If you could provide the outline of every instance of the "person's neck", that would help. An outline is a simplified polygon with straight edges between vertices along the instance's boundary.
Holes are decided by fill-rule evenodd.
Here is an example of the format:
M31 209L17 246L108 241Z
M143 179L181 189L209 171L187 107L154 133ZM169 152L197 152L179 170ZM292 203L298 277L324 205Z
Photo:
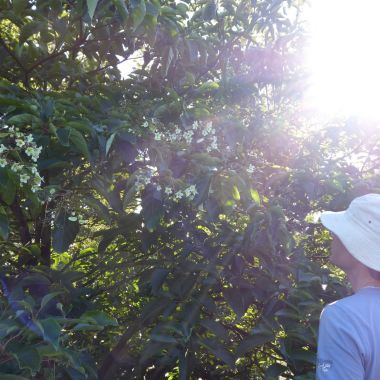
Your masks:
M363 265L358 265L351 269L346 271L347 278L351 284L353 292L355 293L362 288L371 286L376 287L380 287L380 281L373 278L370 274L368 268Z

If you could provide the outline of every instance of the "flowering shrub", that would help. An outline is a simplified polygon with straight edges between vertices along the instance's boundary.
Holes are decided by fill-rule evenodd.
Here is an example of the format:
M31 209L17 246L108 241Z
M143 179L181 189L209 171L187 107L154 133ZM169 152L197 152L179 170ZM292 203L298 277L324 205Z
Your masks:
M34 140L32 134L25 134L16 128L5 125L1 127L1 134L2 140L8 145L0 144L0 167L9 169L18 177L20 186L30 186L32 192L38 191L41 187L43 180L38 171L36 163L41 153L42 147L37 145Z

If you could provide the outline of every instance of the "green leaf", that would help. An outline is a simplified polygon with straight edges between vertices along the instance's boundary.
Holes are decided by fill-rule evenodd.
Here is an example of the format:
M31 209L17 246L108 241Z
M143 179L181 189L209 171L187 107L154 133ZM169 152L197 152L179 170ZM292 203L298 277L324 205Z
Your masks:
M0 208L0 238L3 240L7 240L9 236L9 223L7 215L5 210L1 205Z
M42 320L39 321L43 329L43 334L44 340L52 344L52 345L57 351L59 344L59 338L61 330L61 328L57 321L51 318L46 319Z
M159 290L161 287L167 276L169 272L167 269L159 268L158 268L153 271L151 279L152 289L152 291L153 295L157 295Z
M107 140L106 144L106 148L105 153L106 151L106 156L107 156L109 151L111 147L113 142L116 135L116 132L112 134L111 135Z
M235 361L235 359L231 352L224 348L221 343L214 341L212 341L207 339L203 339L199 341L201 345L205 346L211 353L224 362L231 368L234 367Z
M13 202L15 198L16 192L16 184L14 178L14 174L9 170L5 168L0 168L0 196L5 203L9 205L11 205Z
M151 192L146 193L142 200L142 211L141 211L144 221L146 228L151 232L156 229L159 224L164 212L162 201L155 198L154 191L149 191Z
M233 199L238 201L239 199L240 201L240 193L237 186L235 185L233 185L232 192Z
M73 329L75 331L99 331L103 330L103 326L97 325L93 323L79 323L75 325Z
M287 368L286 366L276 363L272 365L266 370L265 376L265 380L277 380L278 378Z
M17 15L22 14L24 10L25 10L28 5L28 0L13 0L12 3L13 10L14 10Z
M158 334L152 334L151 337L152 340L163 343L177 343L177 339L171 336Z
M61 145L66 146L70 146L70 140L71 128L59 128L56 133L59 141Z
M61 291L57 292L55 292L47 294L42 298L40 309L41 310L54 298L59 295L64 293Z
M146 8L145 1L143 0L131 0L130 4L132 9L131 15L132 19L133 30L134 32L144 19L146 12Z
M259 205L261 204L260 196L257 190L255 189L250 189L250 194L253 201Z
M88 160L90 157L90 155L86 141L82 134L77 130L72 128L70 128L70 133L69 137L70 141L80 153L82 153Z
M44 25L42 22L38 21L31 21L24 25L21 29L19 39L19 45L21 45L30 37L35 34L39 32L43 29Z
M117 326L118 324L117 320L104 312L99 310L90 310L92 311L87 311L81 315L80 319L84 321L88 320L93 321L98 325L101 326Z
M241 318L244 314L251 303L251 300L248 295L247 292L242 292L241 289L237 288L228 288L223 290L223 293L225 298L232 308L236 314L238 318Z
M218 337L222 339L227 339L228 337L228 335L226 329L220 323L210 319L205 319L200 322L201 325L207 329L211 331Z
M93 17L95 12L98 1L99 0L87 0L87 6L89 15L91 20L92 20Z
M269 342L274 338L273 334L255 334L257 335L247 337L242 341L241 341L236 350L236 352L238 356L242 356L246 353L249 352L258 347L260 347Z
M125 2L125 0L113 0L113 2L123 21L124 25L126 24L128 20L129 12Z
M68 218L70 215L67 210L62 208L59 212L54 222L54 228L52 234L52 245L55 251L59 253L62 253L67 251L70 245L74 242L75 238L79 231L79 225L78 221L70 221Z
M202 94L212 92L218 89L219 88L219 84L217 82L211 81L209 81L204 83L198 88L198 92Z
M13 320L9 320L2 320L0 323L0 340L4 339L5 337L14 332L18 330L19 328L18 324Z
M214 0L211 0L205 5L202 11L202 15L204 20L207 21L209 21L215 18L216 16L216 4Z
M18 352L15 352L14 355L19 364L21 370L22 369L28 369L31 371L32 375L34 375L40 370L41 362L41 356L39 352L36 348L32 347L28 347Z

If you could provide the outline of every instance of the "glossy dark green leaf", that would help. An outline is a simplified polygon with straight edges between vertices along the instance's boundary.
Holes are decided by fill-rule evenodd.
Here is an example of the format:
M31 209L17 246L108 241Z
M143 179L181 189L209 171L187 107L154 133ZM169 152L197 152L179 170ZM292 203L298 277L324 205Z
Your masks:
M209 21L215 18L216 16L216 4L214 0L209 0L202 10L202 14L203 18L205 21Z
M52 345L57 351L59 344L59 337L61 332L61 328L57 321L52 318L47 318L49 319L40 320L39 322L41 325L43 329L43 334L44 340L52 344Z
M40 370L41 362L42 359L39 352L36 348L30 347L28 347L21 350L14 354L18 362L21 369L29 369L32 375L34 375Z
M162 201L156 198L153 191L149 191L142 197L142 208L141 212L143 217L146 228L150 231L154 231L160 223L161 217L163 216L164 210Z
M69 128L60 128L56 131L59 142L64 146L70 146L70 139L71 129Z
M265 373L265 380L277 380L278 378L287 368L286 366L276 363L275 363L268 368Z
M152 274L151 280L152 288L152 293L155 295L157 295L159 291L169 272L167 269L160 268L156 268Z
M9 222L7 214L5 210L1 205L0 208L0 238L3 240L7 240L9 235Z
M243 356L244 354L264 345L264 344L269 342L273 340L274 338L273 334L255 334L255 335L244 338L239 344L237 348L236 352L238 356Z
M137 28L141 23L144 19L146 12L146 8L145 1L143 0L133 0L130 2L132 10L131 13L132 20L133 30L136 30Z
M128 20L129 13L125 0L113 0L113 2L115 5L124 23L126 23Z
M90 154L87 143L81 132L75 129L71 128L70 129L69 140L74 146L80 154L81 153L86 159L90 159Z
M88 319L93 320L100 326L117 326L118 324L115 318L114 318L110 316L104 312L99 310L90 310L92 311L87 311L79 317L83 320L84 320Z
M62 253L68 250L69 246L73 243L79 231L79 225L78 221L73 221L69 220L70 214L68 211L62 208L59 212L54 222L54 226L52 234L52 245L55 251L59 253Z

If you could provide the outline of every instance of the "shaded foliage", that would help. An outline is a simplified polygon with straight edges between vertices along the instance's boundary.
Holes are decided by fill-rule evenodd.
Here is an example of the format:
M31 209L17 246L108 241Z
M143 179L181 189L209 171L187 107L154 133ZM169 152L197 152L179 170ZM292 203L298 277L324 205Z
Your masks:
M1 274L0 313L0 377L10 373L21 378L93 378L148 379L175 378L272 379L282 374L285 378L312 379L314 371L318 317L323 305L347 294L340 275L327 266L328 236L313 218L320 209L343 209L355 195L379 190L378 156L379 131L371 125L358 127L354 120L314 126L302 109L301 100L306 78L299 59L304 34L298 18L302 1L252 1L160 2L156 0L20 1L0 1L1 112L0 223ZM117 65L122 61L137 60L140 64L123 80Z

